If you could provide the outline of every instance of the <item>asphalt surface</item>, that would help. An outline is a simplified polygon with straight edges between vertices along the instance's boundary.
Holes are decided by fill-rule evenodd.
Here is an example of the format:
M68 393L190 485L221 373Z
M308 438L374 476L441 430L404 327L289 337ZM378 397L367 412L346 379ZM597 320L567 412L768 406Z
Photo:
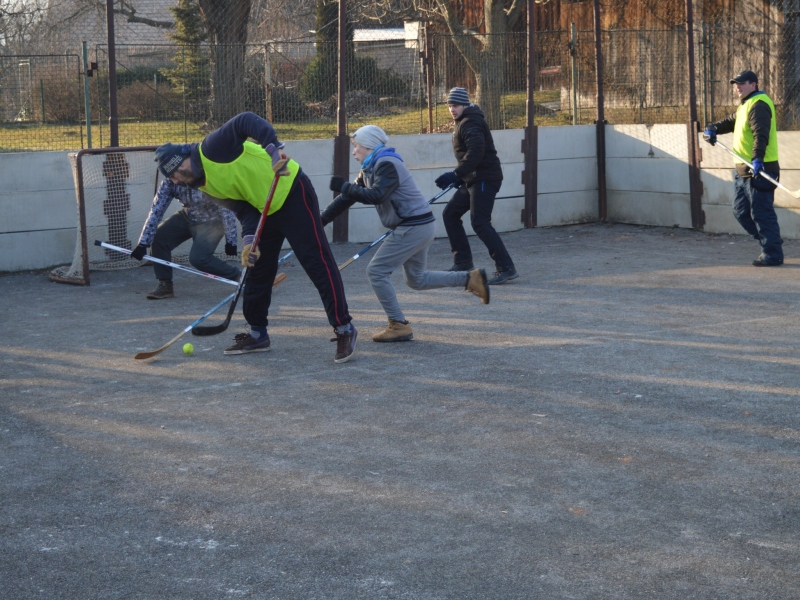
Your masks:
M459 288L414 293L397 277L397 289L416 338L409 343L375 344L369 336L385 319L365 276L368 255L343 271L350 307L361 336L355 358L345 365L333 364L335 345L316 292L297 263L286 263L287 280L274 294L270 325L272 351L244 356L222 356L234 334L244 330L240 310L223 335L201 338L188 334L153 360L136 361L133 354L158 348L233 290L227 285L177 272L175 300L146 301L155 282L151 268L93 274L90 288L52 284L43 272L0 276L0 503L0 596L5 599L289 599L653 598L800 599L797 559L800 548L800 409L800 241L787 241L783 268L752 268L759 249L751 238L674 229L591 224L503 234L522 277L493 289L489 306ZM434 242L429 266L446 269L452 262L446 240ZM478 266L492 267L478 239L471 238ZM334 245L340 263L363 245ZM180 351L185 340L195 343L193 356ZM224 308L208 322L222 321Z

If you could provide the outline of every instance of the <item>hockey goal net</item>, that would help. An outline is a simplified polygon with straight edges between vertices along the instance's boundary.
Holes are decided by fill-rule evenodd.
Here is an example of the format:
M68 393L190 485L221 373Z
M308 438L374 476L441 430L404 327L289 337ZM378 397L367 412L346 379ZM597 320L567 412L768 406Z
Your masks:
M69 155L73 171L78 211L78 224L75 250L72 263L52 270L49 276L53 281L78 285L90 285L90 271L122 269L141 266L141 262L132 259L129 255L95 245L95 239L131 250L136 245L152 205L154 196L163 178L154 161L155 146L85 149ZM173 262L188 263L189 245L182 245L173 252ZM181 207L180 202L173 200L169 214Z

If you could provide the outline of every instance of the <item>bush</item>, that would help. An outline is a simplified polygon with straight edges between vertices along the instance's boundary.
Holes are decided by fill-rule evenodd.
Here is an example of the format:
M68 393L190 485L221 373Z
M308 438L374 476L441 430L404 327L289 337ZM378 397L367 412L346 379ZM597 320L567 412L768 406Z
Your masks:
M137 81L120 89L117 96L118 110L120 118L158 119L174 113L176 108L181 106L181 96L168 84L159 85L157 91L153 85L141 81Z
M42 84L44 93L45 117L45 122L78 123L83 119L84 113L83 97L79 82L76 78L65 75L61 75L43 80ZM33 108L40 112L40 103L34 102Z
M275 86L272 90L272 104L273 120L276 122L297 122L309 120L311 114L309 109L296 90L286 88L282 86Z

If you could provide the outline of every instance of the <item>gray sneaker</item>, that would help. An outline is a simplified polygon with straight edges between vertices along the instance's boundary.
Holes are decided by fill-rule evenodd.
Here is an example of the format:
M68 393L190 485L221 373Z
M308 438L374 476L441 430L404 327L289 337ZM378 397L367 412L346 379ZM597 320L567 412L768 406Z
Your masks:
M270 350L270 342L268 333L263 339L255 339L248 333L240 333L235 336L235 344L224 350L224 355L233 355L257 352L264 352Z
M494 273L494 276L488 280L488 285L499 285L518 278L519 276L515 268L513 266L505 269L500 269Z
M334 362L338 364L348 362L353 356L355 350L358 334L356 328L351 324L349 331L341 334L337 332L331 341L337 341L337 347Z

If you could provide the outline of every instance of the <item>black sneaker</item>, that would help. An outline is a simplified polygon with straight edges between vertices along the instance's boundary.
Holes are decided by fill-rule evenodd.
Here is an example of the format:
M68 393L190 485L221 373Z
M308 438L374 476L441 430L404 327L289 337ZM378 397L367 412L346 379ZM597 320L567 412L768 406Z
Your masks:
M454 263L448 270L449 272L470 271L475 269L474 265L472 261L468 262L460 263Z
M498 285L518 278L519 276L514 266L509 268L496 271L491 279L489 279L487 283L490 285Z
M344 363L349 361L352 357L354 353L358 336L356 328L351 323L349 331L341 334L337 332L332 340L337 342L337 348L334 361L336 363Z
M770 267L779 266L783 264L783 260L776 261L763 254L756 259L752 262L753 266L762 267Z
M268 333L263 339L255 339L248 333L240 333L235 336L235 344L224 350L224 355L233 355L257 352L264 352L270 350L270 342Z

